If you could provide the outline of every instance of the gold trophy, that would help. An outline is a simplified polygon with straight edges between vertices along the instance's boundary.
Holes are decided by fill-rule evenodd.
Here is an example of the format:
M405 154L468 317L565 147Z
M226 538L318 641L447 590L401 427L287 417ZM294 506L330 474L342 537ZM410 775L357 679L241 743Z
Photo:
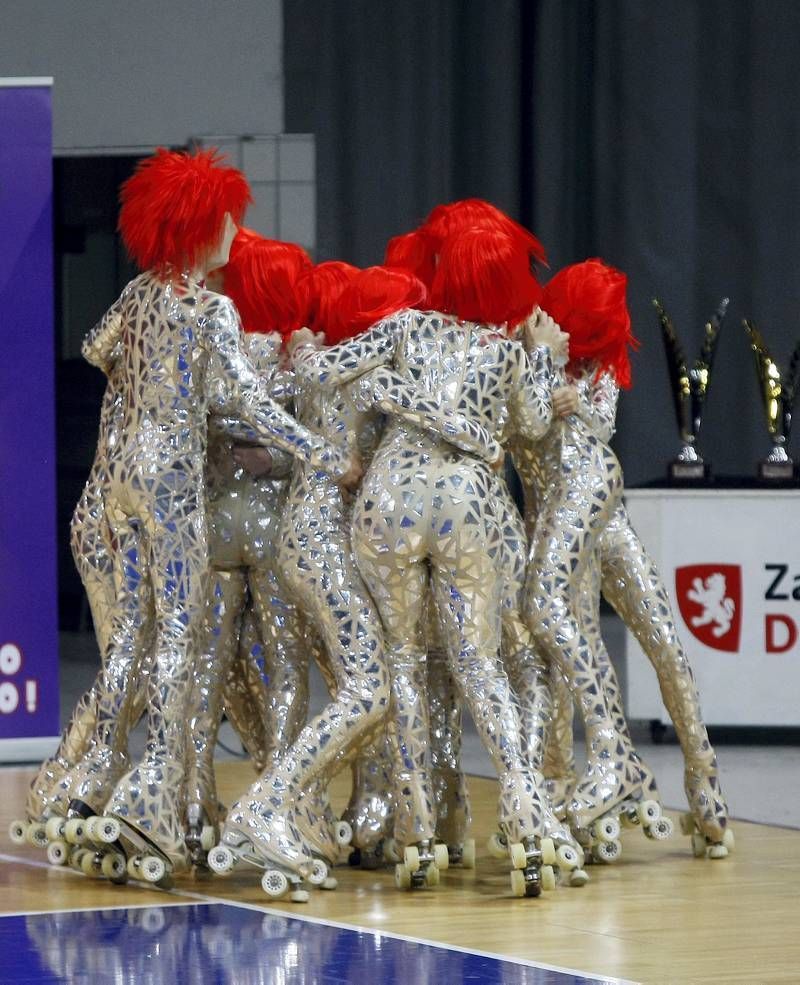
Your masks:
M787 451L791 430L793 406L796 398L798 379L800 372L800 339L796 343L789 364L788 372L783 373L770 354L760 332L750 320L744 320L743 325L748 335L754 356L769 433L773 446L769 455L759 463L759 479L773 482L792 481L794 473L794 464Z
M711 378L711 373L720 330L727 310L729 299L723 298L714 314L704 327L704 336L700 354L693 366L689 367L671 319L658 299L653 300L660 322L672 388L674 405L682 446L676 458L669 466L669 478L674 483L702 481L708 477L710 472L709 464L702 459L697 447L697 440L701 425L702 416Z

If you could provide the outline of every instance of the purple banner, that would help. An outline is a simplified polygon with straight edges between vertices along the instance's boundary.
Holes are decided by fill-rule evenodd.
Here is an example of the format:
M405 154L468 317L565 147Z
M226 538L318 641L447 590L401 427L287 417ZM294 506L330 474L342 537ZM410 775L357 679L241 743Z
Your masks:
M57 589L56 576L53 276L52 218L52 130L50 86L0 79L0 362L0 740L57 735L59 731Z

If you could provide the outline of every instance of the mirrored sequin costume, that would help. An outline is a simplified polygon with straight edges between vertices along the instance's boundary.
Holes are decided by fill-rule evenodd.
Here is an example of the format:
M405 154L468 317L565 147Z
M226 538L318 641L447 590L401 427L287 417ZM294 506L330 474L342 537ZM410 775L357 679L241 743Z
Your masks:
M242 742L256 747L260 769L290 745L305 722L308 702L308 648L298 631L297 618L278 585L275 568L277 532L284 507L293 457L274 448L271 469L267 475L254 477L233 461L234 442L256 442L257 434L241 421L213 415L210 420L206 474L208 537L211 574L189 705L191 736L187 759L187 838L197 860L202 860L200 842L204 825L213 828L216 841L219 810L213 766L213 758L226 684L231 695L242 696L233 713L239 712ZM293 395L292 375L281 368L281 336L276 333L243 333L241 345L274 400L284 403ZM268 689L239 644L248 599L257 638L262 645ZM258 745L247 734L247 728L256 729ZM256 717L253 722L242 721L243 714Z
M592 606L590 616L597 628L600 590L636 638L656 671L663 700L675 728L684 755L686 793L697 828L710 844L721 844L725 835L727 820L727 805L720 786L716 756L702 719L697 690L688 657L681 644L667 590L657 569L632 527L624 504L619 504L599 540L591 583L585 586L586 605ZM618 389L606 373L598 378L596 365L587 362L568 375L568 381L578 389L580 417L607 443L614 433ZM621 696L611 664L603 647L604 661L611 673L604 678L616 719L624 721ZM650 770L645 766L647 796L654 796Z
M619 731L608 701L594 648L582 625L580 615L580 590L600 535L621 502L622 473L615 455L576 414L554 422L545 436L537 442L520 433L509 432L515 464L524 487L527 503L534 502L536 519L532 538L524 606L528 624L539 647L567 679L586 726L588 763L573 792L567 809L571 825L583 832L593 821L629 798L642 796L642 779L629 738ZM565 382L562 368L556 372L560 386Z
M388 679L383 656L383 638L378 614L357 570L350 545L350 500L328 473L300 461L295 466L279 533L277 566L282 586L300 622L299 633L321 638L330 679L331 702L301 730L297 738L277 763L273 763L228 812L220 841L235 850L245 844L266 863L276 862L276 848L285 830L300 827L306 850L285 864L304 876L311 852L329 860L338 853L326 790L332 775L344 765L344 757L371 739L383 722L388 702ZM325 391L297 380L294 406L299 420L307 427L324 432L347 456L356 451L362 461L368 460L376 443L380 420L374 411L359 412L351 396L342 387Z
M428 761L429 720L425 681L425 627L421 619L430 581L441 621L447 628L448 652L452 670L501 780L500 821L513 842L540 834L543 809L521 742L518 707L498 658L503 587L495 561L502 535L493 506L491 469L437 437L392 418L366 476L354 511L353 538L360 568L381 612L391 672L393 705L399 744L395 781L398 800L395 834L400 845L414 845L434 837L435 821ZM532 365L522 348L500 335L437 313L405 311L376 325L359 339L317 353L305 348L296 355L297 372L325 387L346 382L380 365L391 364L405 378L452 409L498 433L507 415L525 432L540 436L550 421L550 359L545 349L535 352Z
M83 344L86 359L108 372L114 351L119 347L123 416L119 443L109 451L106 516L118 547L122 570L116 573L118 585L127 581L152 591L152 600L138 599L134 613L125 614L119 596L113 622L130 617L141 634L155 628L154 662L148 681L148 733L144 761L120 779L105 809L150 839L175 865L184 862L182 799L187 707L193 667L192 635L205 598L208 564L204 485L207 421L210 409L238 414L274 445L340 475L350 464L320 436L312 435L272 401L241 347L238 318L230 300L203 289L188 277L166 283L148 271L133 280ZM96 735L109 750L111 766L117 765L119 729L131 700L130 679L135 679L137 656L116 645L113 631L106 666L118 669L99 697Z

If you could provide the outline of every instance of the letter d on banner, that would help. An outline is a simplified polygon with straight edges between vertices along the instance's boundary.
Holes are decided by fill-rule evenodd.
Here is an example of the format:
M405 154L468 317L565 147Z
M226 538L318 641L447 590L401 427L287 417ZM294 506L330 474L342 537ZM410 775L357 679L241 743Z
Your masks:
M0 361L0 475L0 641L0 761L41 758L54 748L59 722L55 501L55 422L52 209L52 144L51 79L0 79L0 304L3 320L3 357Z
M765 649L767 653L784 653L791 649L798 640L798 630L797 625L793 619L787 615L770 613L765 616Z

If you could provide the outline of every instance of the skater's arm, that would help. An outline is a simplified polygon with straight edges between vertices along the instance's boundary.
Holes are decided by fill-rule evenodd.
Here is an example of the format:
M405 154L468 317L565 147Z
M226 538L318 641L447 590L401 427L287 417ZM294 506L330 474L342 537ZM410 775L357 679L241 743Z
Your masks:
M594 367L588 367L588 371L573 379L568 375L568 381L576 388L578 399L577 414L603 442L609 443L615 432L616 415L619 395L619 388L611 373L601 373L598 378Z
M210 376L214 379L224 382L227 396L221 409L234 410L250 424L266 445L274 446L337 478L347 475L351 470L352 462L350 455L303 426L290 414L274 402L265 383L241 349L238 316L232 303L219 297L212 312L204 320L205 340L211 360ZM218 395L221 388L214 388Z
M552 397L553 375L553 363L550 348L546 345L537 345L528 353L517 344L513 343L517 363L509 397L509 422L512 428L531 440L542 437L550 426L553 415Z
M109 377L115 361L118 356L123 324L121 310L121 298L105 313L102 318L87 335L82 345L82 355L90 363L99 368Z
M470 420L463 415L443 407L436 396L422 390L389 367L381 366L359 377L351 387L358 407L364 411L373 407L388 415L399 417L416 427L442 437L456 447L494 465L504 454L500 445L479 422Z
M295 371L300 377L318 386L325 387L345 384L380 365L384 365L392 360L404 328L404 320L412 313L405 311L379 322L362 335L336 345L321 348L305 342L290 347Z

